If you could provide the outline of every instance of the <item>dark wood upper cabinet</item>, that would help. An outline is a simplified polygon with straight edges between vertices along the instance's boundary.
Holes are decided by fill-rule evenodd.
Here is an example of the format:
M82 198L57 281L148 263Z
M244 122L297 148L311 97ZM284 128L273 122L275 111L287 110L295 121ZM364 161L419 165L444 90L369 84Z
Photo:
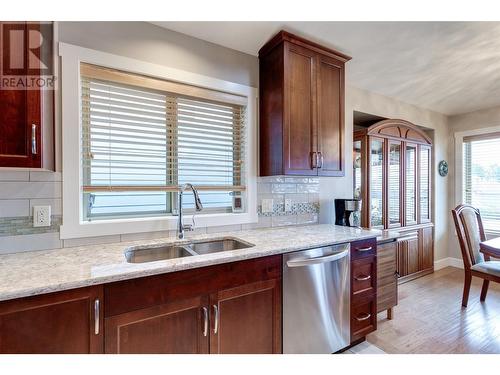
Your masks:
M0 97L0 167L37 168L54 169L53 90L47 89L47 72L42 69L51 69L44 63L52 58L52 24L32 22L0 22L1 44Z
M344 159L344 65L350 57L289 33L282 31L259 50L260 68L260 175L344 176L345 172Z
M103 353L103 348L103 291L102 286L97 286L7 301L0 303L0 354L70 354Z

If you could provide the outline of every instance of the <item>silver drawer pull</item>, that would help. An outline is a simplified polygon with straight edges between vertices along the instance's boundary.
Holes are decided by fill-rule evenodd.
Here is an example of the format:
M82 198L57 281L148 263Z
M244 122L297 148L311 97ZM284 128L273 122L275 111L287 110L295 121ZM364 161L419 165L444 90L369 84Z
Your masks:
M95 335L99 335L100 329L100 303L99 299L96 299L94 302L94 331Z
M371 279L371 275L366 275L368 276L355 276L355 280L360 281L366 281Z
M368 313L363 316L359 317L360 316L356 317L357 322L358 321L364 321L370 318L372 316L370 315L372 314Z
M208 316L208 311L207 307L203 307L202 309L203 311L204 326L203 327L203 336L206 337L207 337L208 333L208 325L209 321Z
M362 252L367 252L372 250L373 249L370 245L370 247L362 248L357 249L357 251Z

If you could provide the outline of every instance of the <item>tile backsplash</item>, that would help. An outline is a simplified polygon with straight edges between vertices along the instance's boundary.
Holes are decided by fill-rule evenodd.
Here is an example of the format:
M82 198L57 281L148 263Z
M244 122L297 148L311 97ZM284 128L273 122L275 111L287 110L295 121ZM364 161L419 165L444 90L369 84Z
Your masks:
M62 222L62 177L60 172L36 171L16 171L0 170L0 254L6 253L17 252L123 241L144 240L157 238L166 236L166 231L61 240L59 236L59 227ZM274 227L318 223L319 205L319 179L303 177L278 177L259 177L257 185L258 201L258 223L200 228L195 229L197 233L211 233L243 230L267 227ZM50 205L52 212L52 225L48 227L32 227L32 211L34 205ZM273 199L272 212L262 213L262 199ZM290 200L289 210L285 210L285 200ZM169 231L168 236L175 236L176 231Z

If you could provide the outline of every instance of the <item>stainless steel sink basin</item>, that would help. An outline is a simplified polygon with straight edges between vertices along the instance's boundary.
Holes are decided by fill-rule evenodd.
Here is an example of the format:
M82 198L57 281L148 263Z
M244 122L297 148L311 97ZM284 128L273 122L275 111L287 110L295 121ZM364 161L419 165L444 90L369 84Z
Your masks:
M252 247L255 245L233 238L223 238L221 239L201 241L179 244L162 244L151 246L139 246L130 248L125 251L125 256L128 263L141 263L173 259L197 255L209 254L218 252L236 250Z
M218 252L235 250L247 248L254 246L254 245L232 238L224 238L224 239L205 241L195 242L188 245L191 250L200 255L214 253Z
M179 258L195 255L183 246L173 245L161 245L163 246L140 248L142 247L133 248L129 249L124 253L128 263L140 263L149 262Z

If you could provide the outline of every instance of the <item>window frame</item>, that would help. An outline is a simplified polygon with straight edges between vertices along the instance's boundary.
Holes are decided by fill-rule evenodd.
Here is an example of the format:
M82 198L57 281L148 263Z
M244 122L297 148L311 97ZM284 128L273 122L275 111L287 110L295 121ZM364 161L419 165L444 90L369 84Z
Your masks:
M454 183L455 187L454 206L465 203L465 197L463 196L464 188L463 190L464 176L463 172L464 156L463 150L464 146L464 138L475 136L487 135L500 132L500 124L490 124L490 126L485 125L486 127L454 133L454 147L455 145L454 153L455 159L454 163L455 169L455 179ZM500 231L492 230L485 227L485 233L489 235L500 236Z
M257 110L258 92L256 88L143 61L59 42L59 54L61 58L61 91L66 94L61 96L62 129L63 191L63 224L60 229L61 239L157 231L176 230L177 216L128 218L92 221L88 222L83 220L83 211L82 186L83 180L81 164L81 114L80 97L81 91L80 64L85 63L171 81L242 96L246 98L247 116L245 158L246 167L244 176L246 183L246 213L214 213L210 214L197 213L196 218L197 227L204 227L252 223L257 222L257 154L256 150L257 126ZM191 215L187 214L184 220L189 221ZM75 149L80 151L75 153Z

